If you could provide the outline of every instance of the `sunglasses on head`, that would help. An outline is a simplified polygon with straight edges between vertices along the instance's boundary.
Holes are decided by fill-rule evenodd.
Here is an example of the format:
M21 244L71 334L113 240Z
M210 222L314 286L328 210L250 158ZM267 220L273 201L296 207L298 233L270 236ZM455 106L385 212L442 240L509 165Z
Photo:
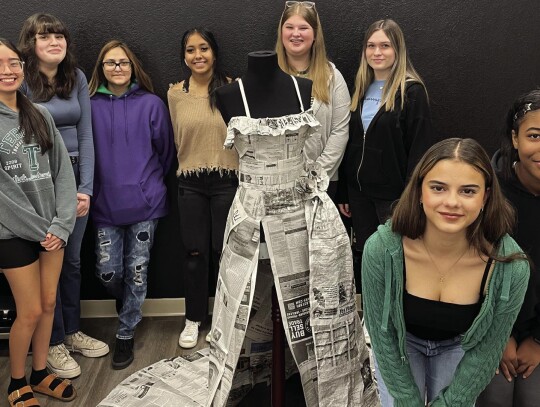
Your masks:
M286 1L285 4L286 8L294 7L294 6L298 5L302 5L306 8L310 9L315 8L315 2L307 1Z

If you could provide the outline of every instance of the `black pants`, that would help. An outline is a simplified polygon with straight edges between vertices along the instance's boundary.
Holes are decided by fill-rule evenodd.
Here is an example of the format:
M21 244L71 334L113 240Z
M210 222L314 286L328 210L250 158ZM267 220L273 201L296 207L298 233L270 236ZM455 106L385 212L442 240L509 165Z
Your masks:
M179 176L178 181L178 200L181 238L186 252L184 267L185 299L186 303L186 318L193 321L204 321L208 313L208 285L210 276L215 281L217 277L219 259L222 251L224 232L227 216L230 209L238 184L236 175L223 174L223 177L217 172L210 172L197 175Z
M352 216L352 221L354 234L353 249L353 254L354 268L357 292L361 294L361 259L365 242L376 230L379 225L384 223L391 216L391 207L394 200L384 200L373 198L356 188L348 186L349 206Z

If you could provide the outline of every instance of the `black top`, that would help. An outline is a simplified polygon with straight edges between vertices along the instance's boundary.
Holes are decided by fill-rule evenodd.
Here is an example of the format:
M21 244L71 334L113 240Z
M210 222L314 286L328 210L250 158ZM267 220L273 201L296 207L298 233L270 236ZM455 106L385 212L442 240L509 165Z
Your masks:
M480 310L484 298L483 293L492 262L491 257L487 263L484 272L480 288L479 301L474 304L455 304L418 297L410 294L409 294L405 288L403 297L404 317L407 331L417 337L426 340L439 341L453 338L465 332L469 329ZM406 268L404 263L404 285L406 278Z
M339 202L349 202L346 194L347 186L351 188L360 189L369 197L386 200L393 200L398 199L405 188L406 182L412 170L424 153L434 142L430 111L426 92L423 85L417 82L410 82L406 85L405 103L402 110L400 91L396 96L395 107L393 111L388 111L382 106L376 114L367 129L363 128L360 109L352 112L349 127L349 139L340 169Z
M532 261L530 277L528 287L522 307L512 330L512 334L518 343L530 336L540 341L540 279L538 275L540 268L540 246L538 235L540 228L540 196L535 196L523 186L513 171L507 178L503 170L505 165L511 165L507 164L498 150L492 159L492 163L496 171L501 187L506 198L510 201L516 212L517 221L512 236Z

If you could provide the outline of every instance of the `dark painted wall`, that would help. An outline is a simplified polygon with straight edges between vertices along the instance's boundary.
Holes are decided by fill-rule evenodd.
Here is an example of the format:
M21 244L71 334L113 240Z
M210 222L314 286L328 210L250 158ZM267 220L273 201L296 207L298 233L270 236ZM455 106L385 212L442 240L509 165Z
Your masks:
M368 25L377 19L388 17L395 19L403 28L412 60L427 84L432 106L435 127L440 138L453 136L472 137L479 140L491 154L498 144L497 137L505 109L517 95L540 84L540 54L538 50L540 1L536 0L478 0L430 1L388 0L384 2L359 0L324 0L316 3L323 25L328 53L351 86L357 68L363 32ZM0 35L16 41L24 18L36 11L45 11L56 15L66 22L74 38L81 67L89 76L101 45L108 39L119 38L129 43L141 59L153 79L159 95L165 98L168 85L183 78L179 43L182 32L194 25L203 25L213 30L221 46L224 65L231 75L239 75L245 70L247 52L274 47L276 28L284 5L284 1L194 0L124 1L110 2L77 0L58 2L27 0L19 3L1 16ZM171 173L169 180L172 214L160 223L151 265L149 284L149 297L183 297L180 247L178 235L174 178ZM83 251L84 298L102 298L103 292L93 276L93 250L91 233L87 233Z

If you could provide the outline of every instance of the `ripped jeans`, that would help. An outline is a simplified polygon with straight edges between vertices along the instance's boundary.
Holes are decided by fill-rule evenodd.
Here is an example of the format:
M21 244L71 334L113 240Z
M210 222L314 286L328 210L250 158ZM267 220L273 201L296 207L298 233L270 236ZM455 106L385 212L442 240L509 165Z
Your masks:
M150 258L150 253L154 240L154 233L158 223L158 219L145 221L131 225L121 226L102 227L96 229L96 274L109 293L116 299L121 301L122 306L119 312L119 325L116 336L119 339L131 339L134 335L135 328L142 318L142 307L147 291L147 271Z

